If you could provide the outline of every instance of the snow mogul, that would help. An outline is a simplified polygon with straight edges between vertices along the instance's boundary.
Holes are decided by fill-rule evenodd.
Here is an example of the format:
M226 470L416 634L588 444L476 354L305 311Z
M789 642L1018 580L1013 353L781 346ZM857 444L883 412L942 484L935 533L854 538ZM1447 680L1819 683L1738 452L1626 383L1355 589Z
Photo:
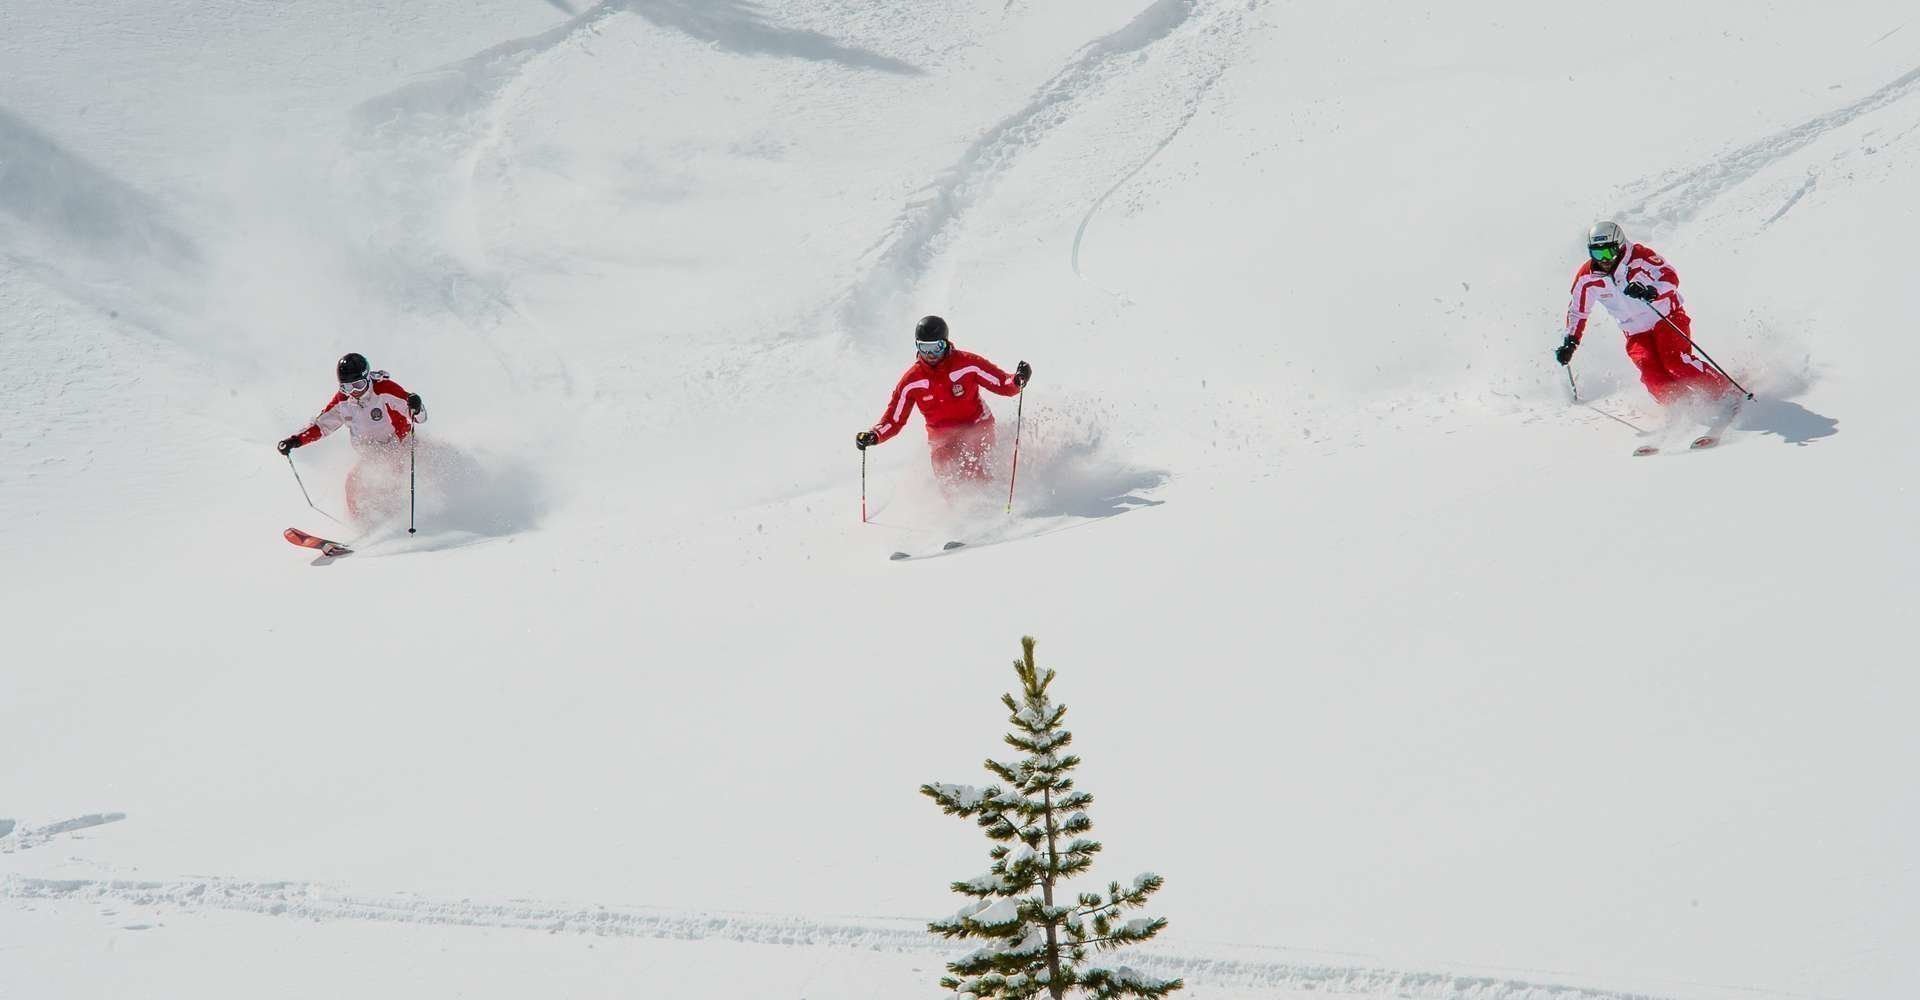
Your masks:
M928 315L917 323L914 336L916 359L895 385L880 422L855 434L856 447L862 450L894 438L905 425L910 407L917 407L925 423L933 472L944 490L988 481L996 438L994 416L979 396L982 389L1005 397L1021 393L1033 371L1026 361L1020 361L1011 375L979 355L953 347L947 322L939 316Z
M1625 353L1638 369L1644 387L1663 407L1694 398L1720 402L1732 395L1730 382L1698 354L1692 339L1691 321L1679 292L1677 272L1663 257L1644 244L1629 242L1621 226L1609 220L1594 224L1588 235L1588 259L1579 267L1573 280L1564 340L1553 356L1563 366L1568 365L1581 341L1594 304L1605 306L1625 336Z
M338 389L317 417L303 429L277 443L277 450L284 456L292 450L317 441L343 426L347 428L356 453L356 463L347 476L345 493L349 518L359 519L363 513L390 513L398 509L399 486L405 481L406 451L402 446L426 417L421 395L407 391L386 372L371 370L367 358L359 353L347 353L336 364Z

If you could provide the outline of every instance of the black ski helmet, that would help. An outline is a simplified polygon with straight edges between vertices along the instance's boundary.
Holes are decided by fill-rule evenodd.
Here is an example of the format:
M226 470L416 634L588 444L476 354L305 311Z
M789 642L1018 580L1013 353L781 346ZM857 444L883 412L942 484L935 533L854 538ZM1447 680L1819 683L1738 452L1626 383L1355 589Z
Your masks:
M947 323L942 317L935 315L928 315L919 320L915 329L915 344L927 342L949 342L949 333Z
M368 377L370 366L368 360L362 355L356 352L351 352L342 356L336 364L337 381L342 384L356 381Z

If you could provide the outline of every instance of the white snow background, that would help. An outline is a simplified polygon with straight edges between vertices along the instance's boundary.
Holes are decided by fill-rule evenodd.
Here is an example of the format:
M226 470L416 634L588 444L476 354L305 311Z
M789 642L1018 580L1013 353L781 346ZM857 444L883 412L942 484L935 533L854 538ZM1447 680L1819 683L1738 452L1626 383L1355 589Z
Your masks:
M1920 21L1909 3L1586 5L1195 0L557 0L0 3L0 997L895 997L936 994L942 957L968 950L923 933L985 861L983 838L914 793L922 781L975 781L998 739L1020 633L1035 633L1084 758L1105 879L1162 871L1169 929L1139 964L1187 976L1190 997L1899 998L1920 995L1920 739L1914 721L1916 253L1920 216ZM1628 458L1654 414L1604 318L1575 360L1582 406L1550 359L1585 226L1610 215L1677 265L1702 344L1760 395L1714 452ZM946 314L960 346L1032 366L1015 513L939 502L917 426L869 456L873 524L861 524L854 432L876 419L922 312ZM427 397L418 536L389 527L329 564L276 538L289 523L325 534L272 445L312 416L349 349ZM337 512L349 447L335 438L295 453L316 502ZM958 535L976 544L932 560L888 561Z

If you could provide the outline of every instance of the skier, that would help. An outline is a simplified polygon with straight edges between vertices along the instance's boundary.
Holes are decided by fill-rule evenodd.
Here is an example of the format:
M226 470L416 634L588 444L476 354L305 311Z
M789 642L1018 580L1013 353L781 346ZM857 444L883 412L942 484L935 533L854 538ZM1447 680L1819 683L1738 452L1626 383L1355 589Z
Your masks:
M1729 381L1693 353L1691 321L1679 292L1677 272L1661 256L1643 244L1629 242L1619 224L1605 220L1593 226L1588 237L1588 260L1581 265L1573 279L1564 340L1553 356L1562 366L1568 365L1581 340L1594 303L1604 305L1626 337L1625 352L1639 370L1644 387L1660 404L1669 405L1691 397L1720 400L1730 393Z
M389 493L405 471L404 451L399 445L414 433L415 426L426 418L421 395L411 393L392 380L387 372L371 370L367 359L359 353L347 353L335 365L339 388L317 417L302 430L276 443L280 454L316 441L345 425L358 457L346 481L346 498L349 517L358 518L366 505L363 489L372 489L377 496ZM375 501L373 508L385 510L388 504Z
M946 320L931 314L919 320L915 330L916 360L895 385L880 422L856 434L856 448L863 450L891 439L905 426L909 405L918 407L926 425L933 471L944 489L949 491L966 482L986 482L996 438L993 413L980 399L980 389L1009 397L1021 392L1033 373L1027 362L1020 361L1011 375L978 355L952 347Z

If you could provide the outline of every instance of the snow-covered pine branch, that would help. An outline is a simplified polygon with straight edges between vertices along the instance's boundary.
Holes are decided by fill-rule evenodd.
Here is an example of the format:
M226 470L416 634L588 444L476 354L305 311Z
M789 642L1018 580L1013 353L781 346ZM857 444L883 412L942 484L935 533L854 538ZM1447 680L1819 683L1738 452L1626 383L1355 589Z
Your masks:
M1085 969L1079 980L1088 995L1100 1000L1115 1000L1122 997L1134 997L1152 1000L1179 989L1185 984L1179 979L1160 979L1125 966L1113 968L1096 967Z
M1164 918L1118 919L1119 912L1141 906L1165 881L1155 873L1143 873L1127 884L1110 882L1107 893L1067 893L1065 881L1090 869L1103 845L1084 836L1094 825L1085 810L1094 797L1075 788L1071 772L1082 762L1078 756L1059 752L1072 743L1072 733L1060 727L1067 710L1047 695L1056 674L1035 665L1033 637L1022 638L1023 657L1013 664L1021 681L1021 696L1002 695L1013 728L1004 741L1025 755L1015 761L987 759L984 766L1003 785L975 786L931 782L920 789L948 814L972 818L996 844L988 851L992 863L987 873L949 884L952 890L972 900L951 917L931 922L928 929L945 937L983 939L982 947L948 963L941 985L961 997L1025 999L1046 994L1057 1000L1072 992L1107 1000L1131 997L1154 1000L1182 987L1181 979L1159 979L1126 967L1086 967L1089 947L1100 952L1149 940L1167 925Z

